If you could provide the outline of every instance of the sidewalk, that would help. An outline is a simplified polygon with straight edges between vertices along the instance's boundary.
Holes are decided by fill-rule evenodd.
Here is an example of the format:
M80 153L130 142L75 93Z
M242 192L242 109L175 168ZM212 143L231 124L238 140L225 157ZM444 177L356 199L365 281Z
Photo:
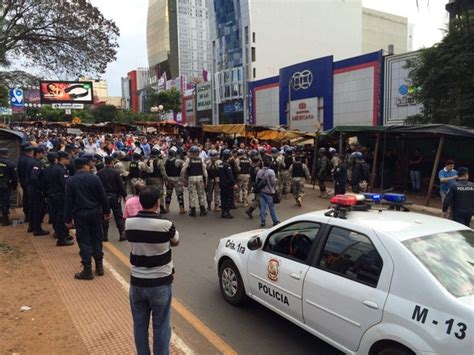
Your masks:
M101 277L96 277L91 281L74 280L74 274L81 270L81 266L77 244L71 247L55 247L55 241L51 236L35 237L27 236L25 230L25 237L32 238L33 243L65 306L87 349L89 354L136 354L133 337L132 321L127 290L127 284L114 277L110 266L105 255L105 275ZM170 354L180 354L184 353L175 346L172 338L170 349ZM26 226L19 226L18 228L26 228Z

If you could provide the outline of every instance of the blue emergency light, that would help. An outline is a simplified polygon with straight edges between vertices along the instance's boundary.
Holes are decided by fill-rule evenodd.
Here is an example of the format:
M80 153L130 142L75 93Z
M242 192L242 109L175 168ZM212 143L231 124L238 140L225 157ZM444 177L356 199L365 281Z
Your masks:
M392 193L388 193L383 195L383 199L389 202L401 204L407 201L406 195L402 194Z
M382 198L381 194L371 193L365 193L363 194L366 200L370 200L374 202L380 202Z

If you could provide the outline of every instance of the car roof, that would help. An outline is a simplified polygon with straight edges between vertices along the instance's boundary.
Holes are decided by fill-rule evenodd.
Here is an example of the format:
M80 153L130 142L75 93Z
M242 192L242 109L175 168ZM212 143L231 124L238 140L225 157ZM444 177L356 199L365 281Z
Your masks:
M461 230L470 230L469 228L453 221L429 215L411 212L404 212L388 210L379 211L374 209L367 211L351 211L347 213L345 221L352 223L356 226L358 225L367 227L372 229L376 232L382 233L390 236L401 242L410 239L423 236L446 232ZM323 210L310 213L306 216L321 217L325 217L325 213L329 210Z

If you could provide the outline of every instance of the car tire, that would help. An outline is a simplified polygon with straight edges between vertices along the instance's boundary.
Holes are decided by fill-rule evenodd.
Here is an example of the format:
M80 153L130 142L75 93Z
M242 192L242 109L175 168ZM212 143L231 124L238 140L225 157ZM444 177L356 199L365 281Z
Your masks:
M389 345L389 346L378 349L375 354L378 355L414 355L414 353L408 349L402 346L393 345Z
M247 298L244 287L242 278L237 268L234 263L230 260L225 260L222 264L219 270L219 281L221 292L227 302L235 306L241 305L245 302Z

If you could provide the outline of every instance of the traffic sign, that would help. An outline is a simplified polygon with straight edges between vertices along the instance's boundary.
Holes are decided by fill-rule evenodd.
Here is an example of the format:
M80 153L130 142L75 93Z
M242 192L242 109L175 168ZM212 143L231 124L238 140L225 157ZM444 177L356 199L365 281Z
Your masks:
M24 99L23 90L20 88L13 88L15 89L10 89L10 96L11 106L14 107L24 107Z

